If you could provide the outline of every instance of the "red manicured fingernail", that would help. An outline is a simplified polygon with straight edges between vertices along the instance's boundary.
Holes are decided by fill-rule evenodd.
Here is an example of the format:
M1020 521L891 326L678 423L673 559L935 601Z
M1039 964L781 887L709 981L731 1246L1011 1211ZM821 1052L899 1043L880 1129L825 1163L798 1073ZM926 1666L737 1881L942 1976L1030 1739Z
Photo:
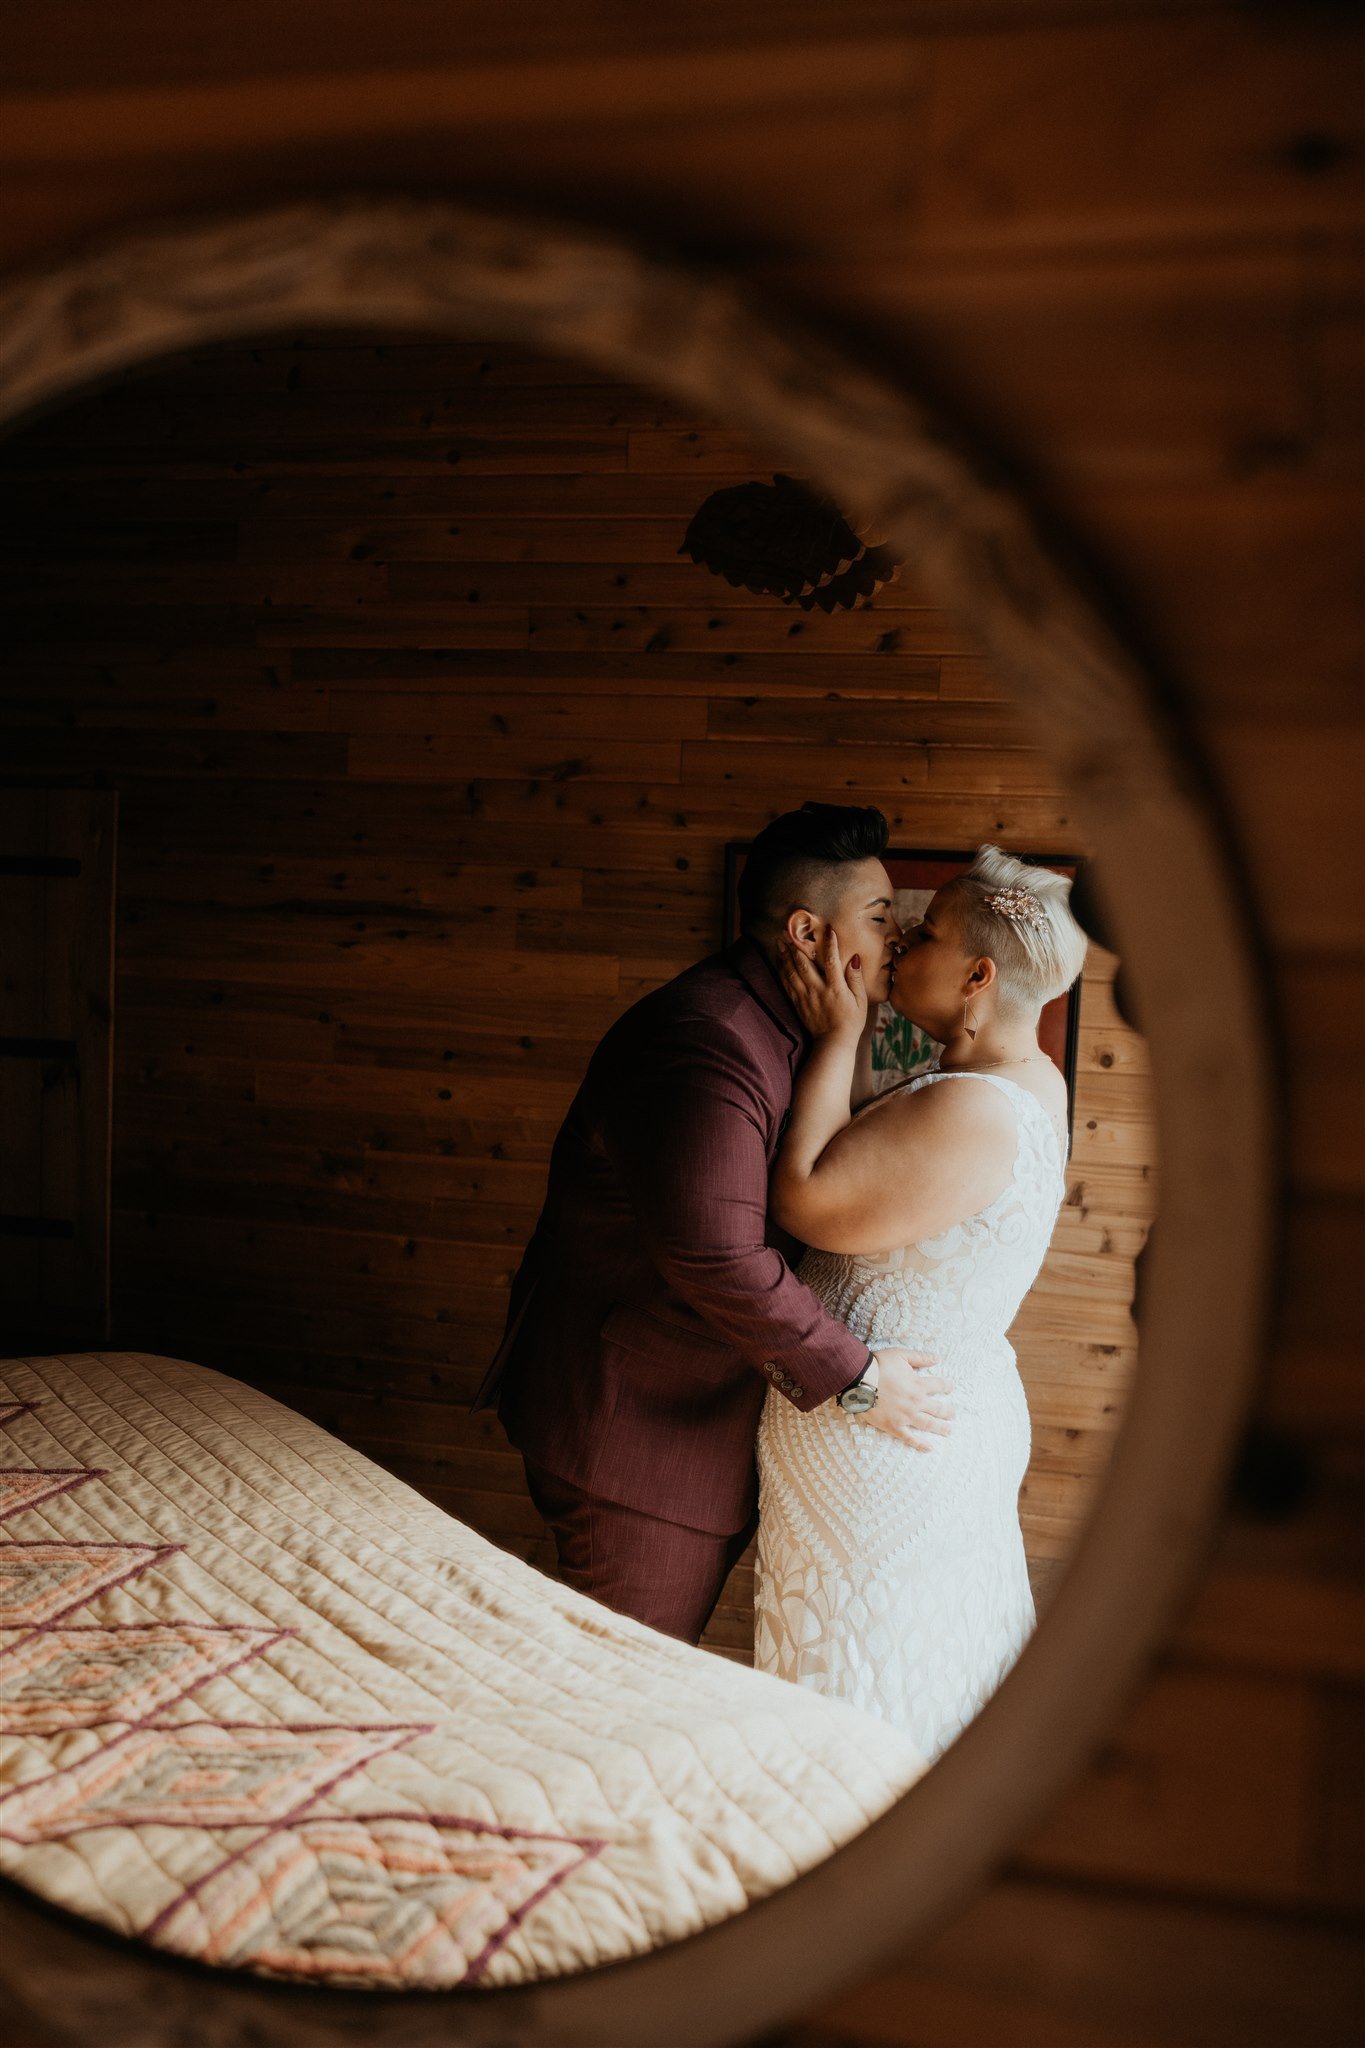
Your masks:
M860 968L861 964L861 959L859 954L854 954L851 959L850 964L855 970Z

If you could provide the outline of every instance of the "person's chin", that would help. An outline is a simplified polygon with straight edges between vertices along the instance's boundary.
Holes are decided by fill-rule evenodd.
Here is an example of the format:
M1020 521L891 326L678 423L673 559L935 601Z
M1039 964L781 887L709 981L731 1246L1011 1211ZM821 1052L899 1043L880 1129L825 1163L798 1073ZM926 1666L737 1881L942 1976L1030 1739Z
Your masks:
M914 1013L910 1005L913 992L900 990L893 979L889 999L891 1007L896 1014L917 1027L927 1029L924 1019Z

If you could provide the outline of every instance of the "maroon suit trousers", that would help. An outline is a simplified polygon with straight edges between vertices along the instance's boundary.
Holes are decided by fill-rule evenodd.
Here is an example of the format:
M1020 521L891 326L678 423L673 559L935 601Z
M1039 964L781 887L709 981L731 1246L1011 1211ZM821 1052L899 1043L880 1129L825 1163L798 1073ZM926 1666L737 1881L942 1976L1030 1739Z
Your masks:
M526 1477L533 1502L555 1538L560 1581L615 1610L692 1644L698 1642L711 1616L728 1575L756 1531L756 1516L740 1531L725 1537L659 1519L622 1505L597 1498L539 1466L526 1461Z

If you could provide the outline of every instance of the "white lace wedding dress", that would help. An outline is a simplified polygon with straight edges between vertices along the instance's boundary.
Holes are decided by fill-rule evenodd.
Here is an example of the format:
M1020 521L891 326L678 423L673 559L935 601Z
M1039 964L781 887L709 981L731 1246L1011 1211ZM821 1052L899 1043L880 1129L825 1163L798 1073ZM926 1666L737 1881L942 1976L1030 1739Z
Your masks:
M1042 1263L1063 1196L1065 1159L1051 1116L1034 1094L1000 1075L928 1071L903 1087L986 1083L1003 1091L1016 1109L1018 1139L1011 1182L985 1210L933 1239L878 1255L807 1252L798 1271L832 1313L872 1347L898 1345L932 1354L954 1390L952 1432L923 1453L829 1404L804 1413L770 1389L757 1443L760 1485L755 1652L756 1667L845 1700L905 1728L931 1761L964 1729L1006 1674L1032 1631L1035 1618L1018 1515L1018 1494L1030 1453L1030 1417L1007 1331ZM883 1094L857 1113L877 1114Z

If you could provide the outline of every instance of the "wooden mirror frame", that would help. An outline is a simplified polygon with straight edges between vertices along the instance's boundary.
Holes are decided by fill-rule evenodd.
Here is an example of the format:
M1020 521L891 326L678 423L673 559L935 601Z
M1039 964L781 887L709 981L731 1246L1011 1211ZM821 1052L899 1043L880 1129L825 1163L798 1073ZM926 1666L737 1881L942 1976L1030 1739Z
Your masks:
M1104 908L1136 989L1153 1059L1162 1185L1160 1223L1144 1265L1141 1363L1106 1483L1044 1621L1003 1688L920 1784L862 1835L780 1892L709 1930L640 1959L524 1990L388 1993L299 1988L180 1962L58 1911L11 1882L0 1888L2 1968L16 1999L62 2038L139 2048L176 2039L225 2044L532 2042L543 2048L692 2048L755 2035L866 1973L958 1906L1082 1767L1129 1695L1205 1552L1251 1388L1269 1281L1274 1119L1263 1050L1265 1009L1233 861L1201 796L1202 785L1136 661L1041 546L1026 510L977 467L919 398L751 299L739 285L572 227L501 216L438 201L356 195L130 229L0 282L0 424L121 369L197 345L298 327L380 327L515 344L589 362L726 419L899 545L931 603L960 611L1004 676L1059 775L1093 855Z

